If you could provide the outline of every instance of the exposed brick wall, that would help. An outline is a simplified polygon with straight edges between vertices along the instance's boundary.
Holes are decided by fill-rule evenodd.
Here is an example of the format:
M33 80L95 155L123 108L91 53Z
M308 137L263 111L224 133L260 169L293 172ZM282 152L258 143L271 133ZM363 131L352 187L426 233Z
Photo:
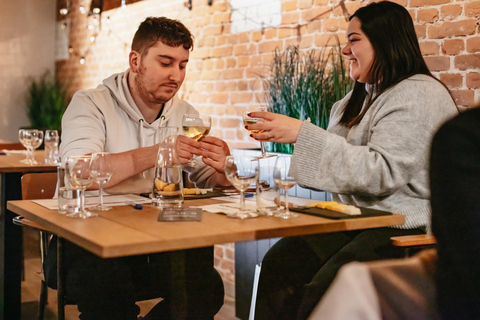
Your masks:
M283 48L291 44L299 44L304 49L318 48L327 44L332 32L336 32L343 43L347 24L343 9L338 4L340 0L281 0L281 25L233 34L230 19L232 12L228 0L213 0L213 6L208 6L206 0L193 0L193 10L189 11L184 5L185 0L159 0L141 1L127 6L126 10L114 9L103 13L102 29L94 44L90 45L85 16L81 16L78 9L78 0L72 0L71 27L70 39L71 45L78 53L66 61L57 62L57 70L61 80L70 84L70 92L95 86L112 73L121 71L128 67L129 44L138 25L145 17L165 15L182 21L195 35L195 50L191 53L186 80L179 95L194 105L200 112L213 115L212 134L225 140L233 148L258 147L257 143L250 139L241 122L241 115L246 109L260 104L264 98L259 74L267 75L269 63L276 47ZM480 0L395 0L408 9L414 20L422 51L429 67L451 90L458 104L464 106L470 106L480 99L480 32L479 28ZM234 280L233 244L216 247L216 265L224 279ZM345 7L349 15L369 1L345 0ZM85 55L86 61L84 65L79 64L79 55ZM84 51L90 46L89 53Z

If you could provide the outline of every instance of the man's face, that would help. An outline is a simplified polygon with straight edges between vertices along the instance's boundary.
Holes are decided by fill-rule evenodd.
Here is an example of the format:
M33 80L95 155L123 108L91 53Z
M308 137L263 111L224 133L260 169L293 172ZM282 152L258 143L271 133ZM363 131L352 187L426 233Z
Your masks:
M139 65L135 79L135 85L142 99L147 103L163 104L171 99L179 89L184 80L186 72L186 67L189 57L189 51L181 45L177 47L172 47L164 44L159 40L156 45L152 47L148 50L147 54L139 58Z

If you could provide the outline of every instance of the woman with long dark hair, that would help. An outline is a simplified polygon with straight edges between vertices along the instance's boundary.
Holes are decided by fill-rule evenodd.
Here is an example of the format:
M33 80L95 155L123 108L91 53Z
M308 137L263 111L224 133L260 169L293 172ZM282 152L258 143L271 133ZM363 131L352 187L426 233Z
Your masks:
M328 129L324 130L310 123L273 113L253 112L250 116L265 118L263 123L248 126L249 130L263 130L251 136L257 140L296 144L292 159L292 169L301 187L331 191L334 200L346 204L404 214L406 221L404 225L395 227L287 238L282 239L271 248L263 260L257 295L256 319L305 319L325 292L341 266L350 261L370 261L390 257L383 253L390 242L389 237L427 232L430 216L428 173L428 160L431 137L441 124L458 113L456 106L446 87L430 73L421 54L412 19L405 8L392 2L384 1L370 4L357 10L350 18L346 34L346 44L342 52L350 62L350 76L355 82L354 89L332 107Z

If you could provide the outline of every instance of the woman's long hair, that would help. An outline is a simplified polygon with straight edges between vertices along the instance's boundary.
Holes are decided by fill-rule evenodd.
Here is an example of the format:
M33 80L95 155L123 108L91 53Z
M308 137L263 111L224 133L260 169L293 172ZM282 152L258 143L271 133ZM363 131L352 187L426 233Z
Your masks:
M406 9L400 5L387 1L372 3L357 10L349 19L356 17L361 21L361 28L371 43L375 53L373 62L368 76L369 82L373 88L374 99L366 102L366 107L362 110L367 94L364 84L356 81L351 97L346 106L340 123L348 127L352 127L360 122L366 112L377 97L389 88L407 78L416 74L423 74L433 77L428 68L421 53L412 18Z

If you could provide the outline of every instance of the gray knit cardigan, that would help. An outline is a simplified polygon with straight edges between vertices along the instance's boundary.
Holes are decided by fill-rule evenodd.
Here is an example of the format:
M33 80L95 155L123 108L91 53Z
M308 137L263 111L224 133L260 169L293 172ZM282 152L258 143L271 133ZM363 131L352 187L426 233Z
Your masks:
M334 200L342 203L399 213L405 215L406 223L398 228L410 229L429 225L431 212L429 200L428 163L430 146L433 135L440 125L458 113L454 102L442 84L429 76L415 75L403 81L381 94L371 106L359 124L349 128L339 124L344 108L352 93L333 105L331 113L329 127L325 130L312 124L308 121L304 122L299 133L292 158L292 170L297 177L299 185L309 188L325 190L332 192Z

